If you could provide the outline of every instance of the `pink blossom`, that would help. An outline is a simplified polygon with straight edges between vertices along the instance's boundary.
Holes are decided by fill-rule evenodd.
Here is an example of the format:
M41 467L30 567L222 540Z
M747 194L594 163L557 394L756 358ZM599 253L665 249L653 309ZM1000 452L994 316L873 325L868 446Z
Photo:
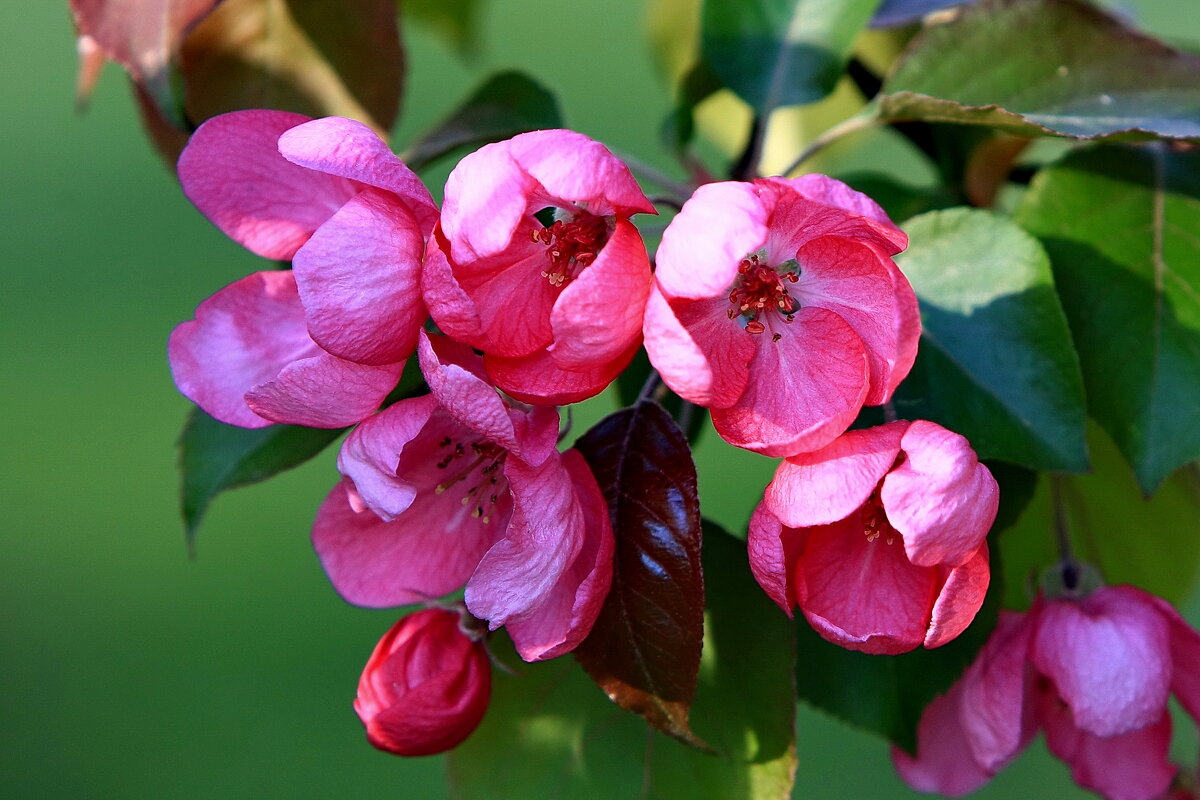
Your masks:
M819 635L841 646L870 653L898 654L922 645L935 648L955 638L972 621L983 600L989 580L986 535L998 510L998 488L988 469L979 463L966 439L931 422L915 421L847 432L822 449L783 460L751 519L748 543L751 569L766 593L789 614L796 604Z
M430 310L441 331L482 351L487 371L498 386L512 396L530 403L566 404L597 394L629 363L640 342L642 316L651 277L648 257L638 231L628 220L633 213L656 213L623 163L602 145L578 133L561 129L527 133L487 146L464 158L448 177L441 220L430 247L422 288Z
M506 626L521 656L527 660L547 659L571 650L590 631L611 583L613 539L605 502L592 474L577 451L557 452L558 415L556 409L507 403L485 379L481 361L466 345L422 334L418 352L432 395L398 402L359 425L346 440L338 459L344 479L327 497L314 524L313 544L335 588L349 602L376 608L420 602L465 586L467 608L494 628Z
M917 302L910 286L891 258L906 246L907 238L872 200L829 177L810 175L793 180L775 178L701 185L664 233L644 323L646 349L652 362L670 388L686 400L711 409L715 429L730 443L774 457L823 448L847 428L863 405L885 404L913 364L920 330Z
M405 756L429 755L456 747L472 733L484 716L490 696L490 663L482 642L460 629L460 615L445 609L426 609L402 618L384 636L373 651L360 679L354 707L365 726L369 742L379 749Z
M1070 766L1073 779L1084 787L1119 800L1147 800L1164 793L1177 769L1167 761L1172 726L1166 703L1172 691L1192 718L1200 718L1200 676L1193 667L1200 662L1200 636L1164 601L1132 586L1105 587L1083 597L1039 598L1028 613L1002 612L999 626L960 680L926 709L918 729L918 748L915 756L893 748L893 760L900 775L915 789L958 796L976 790L1015 757L1041 728L1050 751Z

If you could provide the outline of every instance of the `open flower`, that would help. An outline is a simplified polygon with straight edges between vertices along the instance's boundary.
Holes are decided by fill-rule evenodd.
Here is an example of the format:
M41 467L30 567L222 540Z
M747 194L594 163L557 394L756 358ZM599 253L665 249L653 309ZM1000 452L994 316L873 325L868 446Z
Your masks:
M547 659L573 649L589 632L611 584L613 537L605 502L591 473L578 451L557 452L558 415L556 409L508 404L484 378L480 359L466 345L422 334L418 352L432 395L399 402L360 424L344 443L338 465L346 479L327 496L314 523L313 542L323 565L338 592L349 602L372 607L396 606L428 600L465 586L468 610L494 627L506 626L520 655L527 660Z
M902 422L848 432L819 451L797 455L782 462L751 519L748 544L751 569L766 593L789 614L796 604L820 636L844 647L871 653L899 654L921 645L930 648L949 642L966 628L982 604L989 580L986 536L998 510L998 486L986 467L980 464L966 439L929 421Z
M482 351L487 371L498 386L512 396L530 403L566 404L597 394L629 363L640 342L642 317L651 276L649 262L641 236L628 219L634 213L656 213L623 163L600 143L566 129L529 132L482 148L460 161L447 180L442 216L430 248L424 279L424 294L433 318L443 332Z
M490 697L490 663L482 641L465 633L460 626L460 615L444 609L426 609L401 618L376 645L360 679L354 707L366 728L368 739L376 748L405 756L430 755L455 747L469 736L482 720Z
M908 239L869 198L828 177L811 175L793 180L775 178L701 185L664 232L645 318L645 345L651 361L670 388L686 400L710 408L717 432L732 444L774 457L822 448L847 428L863 405L884 404L913 365L920 326L915 294L891 258L905 247Z
M1200 719L1200 637L1167 602L1132 586L1103 587L1083 597L1039 598L1028 613L1002 612L998 627L961 679L925 709L918 728L918 748L915 756L893 748L893 761L902 778L916 789L956 796L967 794L985 783L1027 745L1039 728L1045 731L1049 751L1069 764L1075 782L1116 800L1148 800L1165 793L1177 769L1167 759L1172 728L1166 702L1171 691L1194 719Z

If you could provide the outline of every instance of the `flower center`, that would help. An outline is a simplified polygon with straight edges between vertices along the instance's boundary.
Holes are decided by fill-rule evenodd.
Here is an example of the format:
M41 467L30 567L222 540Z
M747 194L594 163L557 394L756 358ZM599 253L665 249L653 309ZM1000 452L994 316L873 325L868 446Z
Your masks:
M864 534L869 542L875 542L882 537L887 545L891 545L898 534L887 519L879 494L879 488L877 487L861 509L861 516Z
M480 519L483 524L491 522L490 512L506 487L499 485L502 476L501 471L507 451L494 443L478 440L464 445L448 436L439 441L439 447L445 450L445 454L436 464L439 470L448 470L448 477L436 485L435 494L441 494L460 484L465 488L461 501L464 506L473 505L471 516Z
M748 333L758 335L766 331L766 325L759 318L765 312L776 311L784 316L784 323L791 323L800 305L787 291L785 282L794 283L798 281L798 265L794 260L786 262L778 268L765 265L757 254L753 254L740 262L737 277L729 295L731 306L727 313L730 320L740 316L746 321L744 327ZM771 338L777 342L781 335L777 333Z
M540 273L554 286L560 287L577 277L580 272L594 261L605 242L608 230L605 218L580 210L570 219L555 219L553 223L531 231L532 242L545 244L550 263L549 267Z

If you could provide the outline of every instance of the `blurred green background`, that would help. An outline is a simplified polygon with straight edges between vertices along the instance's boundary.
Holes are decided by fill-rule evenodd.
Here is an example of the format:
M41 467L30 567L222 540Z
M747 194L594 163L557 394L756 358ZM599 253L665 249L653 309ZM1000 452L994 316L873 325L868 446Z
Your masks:
M262 265L207 224L189 205L140 132L123 74L110 64L86 115L73 111L74 43L65 2L0 3L2 85L3 312L0 316L1 565L0 794L7 798L443 797L440 758L400 760L369 748L351 706L359 669L396 614L348 607L332 592L309 546L308 527L318 502L335 478L332 451L288 475L219 498L201 531L196 559L188 560L177 512L174 441L189 405L173 389L165 358L166 336L204 296ZM405 31L410 57L409 89L395 142L399 146L441 116L484 72L519 65L558 91L570 125L619 149L663 162L656 135L670 94L654 73L644 40L641 4L634 0L559 5L549 16L539 3L493 0L482 4L481 51L466 63L418 27ZM906 797L912 794L893 776L884 743L803 709L799 721L799 797ZM703 453L705 511L733 526L744 520L774 465L718 446L710 436ZM1037 745L979 796L1074 796L1066 771ZM1171 36L1199 36L1194 0L1139 4L1145 25ZM1187 730L1176 744L1178 757L1192 761L1196 738Z

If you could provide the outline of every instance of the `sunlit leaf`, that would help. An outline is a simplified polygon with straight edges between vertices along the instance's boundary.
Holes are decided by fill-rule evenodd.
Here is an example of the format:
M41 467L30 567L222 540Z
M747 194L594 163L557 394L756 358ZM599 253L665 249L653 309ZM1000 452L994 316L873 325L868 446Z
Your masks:
M1121 138L1200 138L1200 58L1173 49L1128 27L1124 22L1080 0L987 0L966 7L953 21L928 27L915 39L886 80L878 100L881 117L893 120L920 120L988 125L1024 136L1054 135L1087 138L1110 136Z
M1075 153L1038 173L1017 212L1017 221L1041 239L1048 252L1082 366L1090 414L1107 430L1131 464L1144 492L1151 492L1174 468L1200 457L1200 186L1200 151L1175 149L1164 144L1137 148L1093 148Z
M687 721L700 663L703 630L704 582L701 561L701 528L695 469L686 438L661 406L647 400L606 417L576 442L608 502L617 543L612 588L591 634L576 651L576 658L614 702L645 717L656 728L689 744L705 746L692 732Z
M481 5L480 0L402 0L396 4L407 19L423 25L438 35L457 50L462 56L472 56L478 44L478 22Z

